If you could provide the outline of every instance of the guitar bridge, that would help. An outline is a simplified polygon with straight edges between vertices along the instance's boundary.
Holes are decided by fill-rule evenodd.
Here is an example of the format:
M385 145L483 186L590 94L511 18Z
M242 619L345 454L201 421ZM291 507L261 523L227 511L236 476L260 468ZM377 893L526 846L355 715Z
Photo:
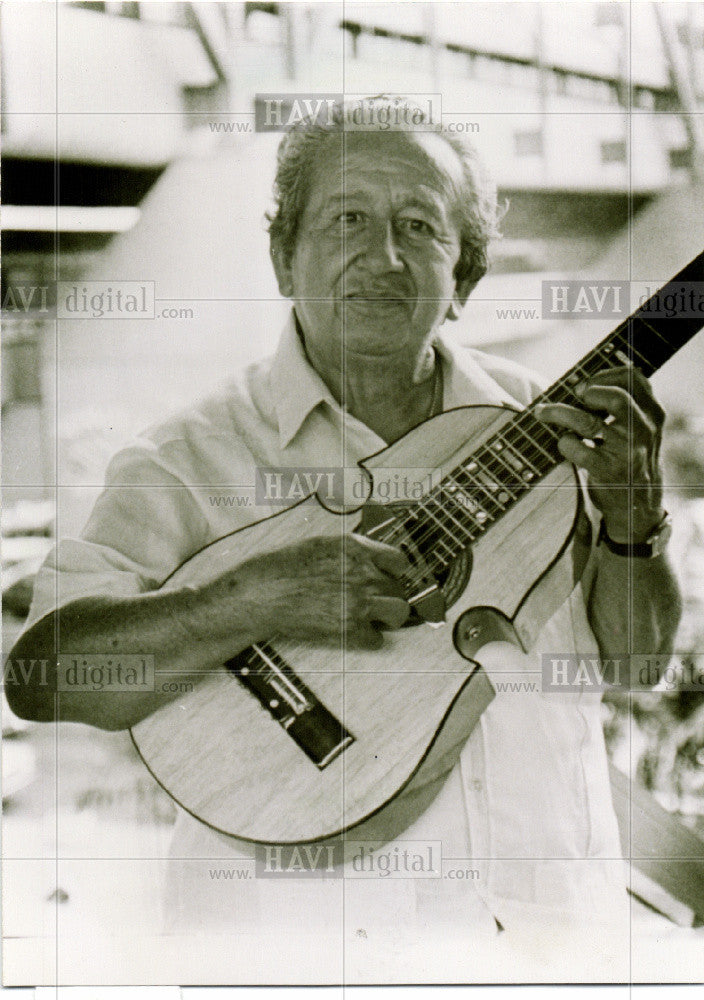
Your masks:
M268 643L258 643L226 662L226 667L282 727L319 770L323 770L353 742L354 738L307 686L300 679L282 657Z

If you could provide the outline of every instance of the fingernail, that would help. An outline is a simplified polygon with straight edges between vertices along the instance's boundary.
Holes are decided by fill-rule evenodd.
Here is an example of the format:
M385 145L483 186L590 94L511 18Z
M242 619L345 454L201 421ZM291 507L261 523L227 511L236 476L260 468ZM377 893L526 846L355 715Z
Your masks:
M579 382L574 389L575 394L581 397L587 389L587 382Z
M540 418L542 414L546 407L546 404L537 404L534 408L534 413L536 417Z

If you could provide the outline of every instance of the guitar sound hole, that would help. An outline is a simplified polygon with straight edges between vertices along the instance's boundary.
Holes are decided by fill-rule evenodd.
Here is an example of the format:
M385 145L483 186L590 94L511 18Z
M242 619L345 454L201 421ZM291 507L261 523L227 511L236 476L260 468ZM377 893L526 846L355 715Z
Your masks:
M381 525L385 524L390 512L397 518L392 544L398 545L408 558L418 577L418 590L436 583L442 592L445 607L449 608L457 601L466 588L472 569L472 553L468 548L448 565L433 567L436 562L432 537L427 531L423 521L415 519L406 505L391 503L384 507L381 516ZM392 541L383 534L376 534L374 525L380 520L377 508L373 508L377 518L366 526L364 517L355 530L383 541ZM412 606L411 613L402 628L415 626L427 620Z

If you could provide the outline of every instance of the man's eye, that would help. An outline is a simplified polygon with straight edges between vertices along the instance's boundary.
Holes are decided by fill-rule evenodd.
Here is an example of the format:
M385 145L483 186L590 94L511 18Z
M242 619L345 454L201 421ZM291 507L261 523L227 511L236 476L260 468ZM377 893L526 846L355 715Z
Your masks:
M336 222L343 226L351 226L361 221L361 213L357 211L345 211L336 217Z
M414 235L423 236L430 236L434 234L434 230L432 226L424 220L416 218L407 218L400 220L401 227L407 232Z

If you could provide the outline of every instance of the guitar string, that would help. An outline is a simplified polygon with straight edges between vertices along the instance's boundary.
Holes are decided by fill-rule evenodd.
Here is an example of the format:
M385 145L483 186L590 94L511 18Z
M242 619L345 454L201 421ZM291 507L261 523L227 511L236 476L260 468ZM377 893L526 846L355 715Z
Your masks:
M446 558L454 559L512 506L514 502L563 459L554 448L560 435L551 428L539 422L532 412L532 406L546 399L555 403L573 397L575 384L594 373L591 369L596 363L601 370L605 362L613 368L613 357L626 351L637 356L644 366L655 370L655 366L629 343L619 329L591 351L586 358L543 394L526 410L485 444L479 451L453 470L418 506L419 513L405 511L380 538L392 544L407 535L416 546L442 545L446 552L440 557L441 569L446 568ZM505 482L506 465L498 453L508 448L519 468L510 470L521 474L518 497L505 496L511 489ZM470 508L470 513L464 507L454 518L443 501L443 493L452 495L458 489ZM430 528L420 535L413 535L407 520L417 518L426 514ZM426 575L422 569L406 573L405 578L410 587L426 581ZM515 430L529 443L519 450L509 436ZM464 544L457 545L457 526L467 536ZM473 478L469 469L484 477L484 481ZM459 478L469 479L469 486L463 488ZM478 496L467 496L467 488ZM496 494L504 496L507 500L498 500ZM671 351L671 345L658 335ZM429 510L428 503L435 505L435 509ZM534 425L529 429L524 425L528 422Z
M443 481L425 500L439 505L431 520L431 530L419 539L420 545L433 540L434 529L432 522L439 523L456 542L453 529L458 521L449 515L450 524L441 520L449 516L442 502L443 491L452 495L460 477L469 479L469 490L480 493L478 497L468 498L465 490L459 490L477 513L470 526L462 528L471 543L473 530L480 535L507 510L518 497L506 496L512 490L505 481L507 468L511 473L522 472L521 479L517 480L520 495L532 486L534 478L543 476L562 459L554 447L560 436L548 426L538 422L529 407L506 429L502 431L482 449L455 469ZM603 362L613 365L613 356L624 347L636 354L642 362L654 371L656 367L630 344L622 343L619 331L592 351L585 359L538 399L536 403L545 399L559 401L560 392L568 398L572 395L575 384L590 373L586 368L599 361L599 368L603 368ZM407 531L407 525L402 521L392 527L388 534L389 540L397 539ZM520 449L506 436L516 429L529 444ZM507 447L517 461L518 469L510 468L500 455ZM529 433L524 424L532 419L533 425ZM475 478L467 473L477 470L480 476ZM544 468L546 458L549 466ZM673 348L668 344L670 354ZM497 492L501 499L496 499Z
M554 455L541 445L554 443L556 436L549 435L547 441L533 431L529 435L516 420L513 427L498 433L494 439L445 477L439 487L419 504L419 513L410 512L410 518L415 520L423 512L449 533L455 542L455 528L459 525L470 543L488 526L486 521L494 521L507 510L512 501L518 499L534 479L541 476L548 470L543 468L545 458L551 466L555 461ZM392 541L409 530L407 516L394 523L384 538ZM465 508L454 517L443 502L443 493L454 502L457 492L470 509ZM517 429L528 442L528 446L520 452L509 436L511 429ZM434 527L413 539L420 544L432 542L435 531ZM507 471L512 475L521 474L521 478L514 483L505 483ZM500 452L513 456L513 463L504 459ZM436 505L436 510L428 510L428 503Z

